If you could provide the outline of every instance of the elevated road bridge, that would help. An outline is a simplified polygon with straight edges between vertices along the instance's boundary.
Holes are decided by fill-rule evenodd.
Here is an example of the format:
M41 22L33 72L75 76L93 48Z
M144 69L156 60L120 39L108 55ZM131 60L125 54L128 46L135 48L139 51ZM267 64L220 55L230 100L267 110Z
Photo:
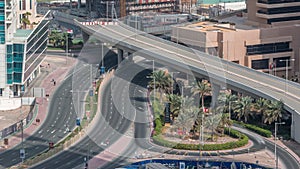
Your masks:
M300 143L300 91L300 85L296 83L289 81L242 66L202 52L185 47L169 41L164 40L134 29L123 24L121 22L88 24L87 23L74 20L75 24L81 28L86 41L90 35L98 39L102 42L109 43L118 48L118 58L120 62L123 58L124 52L128 53L129 61L135 55L142 56L148 59L153 59L157 63L161 63L173 67L178 70L188 73L192 73L196 78L207 78L213 85L213 100L217 95L219 90L224 87L239 91L255 97L261 97L269 99L282 100L284 104L284 108L292 114L291 137Z

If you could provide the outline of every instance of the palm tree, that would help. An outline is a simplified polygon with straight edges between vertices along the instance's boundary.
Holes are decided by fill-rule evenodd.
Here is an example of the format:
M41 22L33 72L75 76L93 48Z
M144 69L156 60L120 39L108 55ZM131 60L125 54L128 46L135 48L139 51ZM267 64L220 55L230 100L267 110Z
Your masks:
M260 99L256 100L255 104L253 105L254 109L261 117L261 123L263 124L266 117L266 113L268 110L270 106L269 107L270 102L269 100L262 98L258 98Z
M234 106L233 102L234 103L235 103L237 99L237 96L233 94L229 93L221 93L218 98L218 104L219 106L217 108L218 112L227 113L231 112L231 111ZM230 107L231 110L229 110L229 104L231 104Z
M199 112L197 107L194 102L193 98L187 97L183 98L182 99L182 103L181 108L179 112L179 116L181 114L185 114L189 119L188 121L189 125L189 129L193 128L193 134L195 134L195 126L194 126L198 115L198 111ZM178 117L176 118L175 122L176 121Z
M183 97L174 94L171 94L167 95L169 102L171 105L170 104L170 109L172 116L172 121L174 121L174 118L177 117L181 108L183 99L181 98Z
M180 113L176 119L174 123L174 124L177 128L182 129L184 133L189 132L192 127L194 123L194 119L192 117L191 119L191 114L187 113Z
M26 29L27 25L31 24L30 23L29 19L27 18L22 18L21 21L23 25L23 28Z
M229 113L222 113L221 115L220 122L218 126L218 130L219 128L222 134L223 135L224 135L224 131L225 127L228 127L232 125L233 123L231 119L229 117Z
M200 95L202 108L204 107L204 97L206 94L210 94L211 90L211 88L208 82L204 81L197 81L197 82L192 89L193 96L194 95L198 94Z
M241 99L239 99L234 108L234 112L235 112L238 119L239 120L241 120L241 118L244 118L244 122L247 122L250 114L251 114L252 103L253 99L251 97L247 96L245 97L241 97Z
M266 110L266 117L264 121L266 123L268 122L270 125L272 122L279 121L280 123L281 119L283 110L283 105L284 105L282 101L281 100L279 101L275 100L271 100L270 105L269 103L269 108L270 109Z
M23 24L23 28L26 29L27 25L31 24L30 23L30 21L28 17L32 14L29 12L25 12L27 13L24 13L22 18L21 21Z
M62 34L56 31L51 31L51 33L49 37L49 41L52 42L54 47L60 46L59 45L63 40Z
M158 88L159 89L160 97L160 102L162 102L162 98L164 90L166 92L168 92L170 87L171 81L172 80L170 74L168 74L164 71L162 70L158 70L160 71L156 71L151 74L151 77L152 79L149 83L150 88L154 89ZM155 80L155 85L154 82L154 78Z
M205 128L209 129L210 131L211 136L211 140L214 141L214 136L213 138L215 131L215 130L219 125L221 118L222 114L212 114L214 115L207 116L205 119L204 124Z

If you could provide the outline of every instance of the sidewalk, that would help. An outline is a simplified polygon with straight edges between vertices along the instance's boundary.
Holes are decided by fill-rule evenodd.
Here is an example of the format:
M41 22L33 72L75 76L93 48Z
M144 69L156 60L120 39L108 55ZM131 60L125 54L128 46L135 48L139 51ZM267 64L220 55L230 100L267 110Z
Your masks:
M67 74L72 67L72 66L76 64L77 60L69 57L66 63L66 57L58 56L48 56L41 65L41 72L38 76L32 83L26 91L25 90L24 96L30 96L30 90L34 87L38 87L45 88L45 92L51 97L55 90L64 79ZM48 98L36 98L36 106L38 106L38 111L36 116L32 119L32 123L26 128L24 130L24 140L37 130L41 125L44 121L47 115L49 100ZM5 146L5 148L0 150L0 151L4 151L13 147L21 143L21 132L8 136L8 146ZM54 86L52 79L55 79L56 85ZM39 119L40 121L38 124L35 119ZM3 139L1 143L3 145Z

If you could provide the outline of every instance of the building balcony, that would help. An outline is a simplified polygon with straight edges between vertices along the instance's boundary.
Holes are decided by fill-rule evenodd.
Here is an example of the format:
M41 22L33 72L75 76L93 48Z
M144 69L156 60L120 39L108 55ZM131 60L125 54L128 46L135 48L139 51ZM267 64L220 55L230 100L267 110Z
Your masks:
M256 14L257 18L258 17L266 19L281 18L293 17L300 16L300 12L290 13L274 14L268 14L261 12L259 13L258 11Z
M12 18L11 17L7 17L6 19L6 23L9 24L13 23L12 22Z
M300 4L300 0L291 0L287 2L288 1L276 0L273 1L269 0L259 0L256 2L256 6L258 7L265 8L278 8L282 7L297 6Z
M6 12L10 12L14 11L15 6L16 8L17 2L18 1L12 0L6 0L6 9L5 7Z
M288 2L272 3L263 3L263 1L259 0L260 1L256 2L256 6L258 7L265 8L276 8L287 7L300 6L300 0L295 0L292 2Z
M6 6L6 12L12 12L12 6Z

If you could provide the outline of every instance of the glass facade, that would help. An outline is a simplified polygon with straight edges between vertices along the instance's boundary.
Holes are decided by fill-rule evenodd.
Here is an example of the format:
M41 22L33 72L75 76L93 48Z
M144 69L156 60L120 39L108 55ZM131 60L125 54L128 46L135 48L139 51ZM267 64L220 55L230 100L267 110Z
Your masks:
M47 47L48 33L48 25L49 21L47 20L43 20L34 31L33 31L28 39L26 49L25 61L25 65L24 80L26 80L31 74L39 65L43 60L46 56L45 51Z
M0 0L0 44L5 44L5 2L4 0Z
M7 45L6 53L7 69L7 84L20 83L22 82L22 76L24 52L24 44L15 44L11 45Z
M269 59L262 59L260 60L254 60L250 61L252 62L252 68L255 69L268 69L269 65Z
M265 44L251 45L247 46L247 55L267 54L273 53L284 52L292 51L292 49L290 49L290 42L279 42L277 43Z
M290 66L290 62L281 61L283 60L290 60L291 57L289 56L285 56L287 57L274 58L273 61L274 61L277 68L284 67L286 67L286 63L289 65L287 66Z

